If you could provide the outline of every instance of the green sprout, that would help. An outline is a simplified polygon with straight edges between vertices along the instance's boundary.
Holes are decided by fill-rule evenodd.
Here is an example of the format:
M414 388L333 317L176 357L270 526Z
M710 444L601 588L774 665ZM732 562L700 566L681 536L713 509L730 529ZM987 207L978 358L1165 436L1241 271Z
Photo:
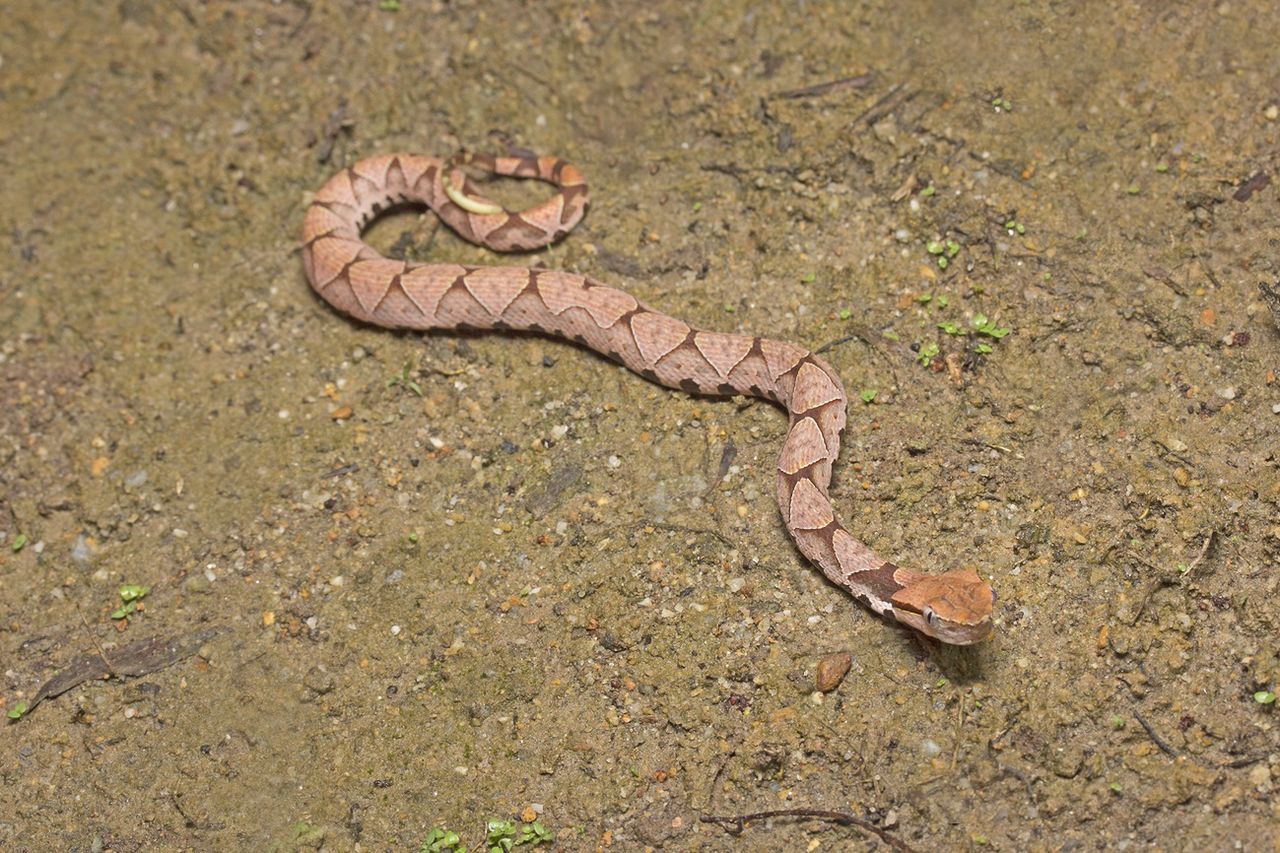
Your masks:
M838 318L842 320L847 320L851 318L852 314L851 309L847 308L841 308L837 313Z
M419 853L466 853L466 848L461 843L461 839L457 832L441 828L435 828L429 833L419 847Z
M494 818L489 820L486 827L486 845L489 853L508 853L513 847L525 845L534 846L552 841L554 836L539 822L519 827L513 821Z
M1118 714L1113 714L1110 720L1110 724L1113 729L1118 731L1124 729L1127 724L1127 719L1125 716Z
M388 11L392 12L399 11L401 8L400 0L380 0L378 7L381 11Z
M996 339L1000 339L1006 336L1010 333L1011 329L999 327L984 314L978 313L973 319L973 324L979 335L985 335Z
M1009 99L1003 96L997 96L990 101L994 109L998 112L1003 111L1008 112L1012 112L1012 105Z
M965 330L953 323L948 321L945 321L937 324L937 328L952 336L962 336L966 335Z
M1005 224L1005 229L1011 233L1015 233L1019 235L1025 234L1025 226L1011 217Z
M1136 184L1130 184L1126 189L1127 194L1132 195L1138 195L1141 191L1139 186Z
M13 552L19 552L29 542L28 537L24 534L18 534L14 539L11 546Z
M929 197L934 195L937 191L935 186L931 183L921 191L920 194L921 197Z
M816 273L811 271L804 274L800 277L799 281L804 284L808 284L813 283L816 279Z
M698 201L693 204L692 209L694 213L699 212L702 208L702 201Z
M961 250L961 244L954 240L949 239L945 241L929 241L925 247L927 252L936 257L937 264L940 269L946 269L951 261Z
M19 701L14 707L7 712L7 717L12 721L18 721L26 714L30 707L26 701Z
M1277 694L1272 691L1262 690L1254 693L1253 697L1256 703L1263 705L1269 705L1274 704L1277 698Z
M922 346L917 357L917 361L927 368L932 362L932 360L938 356L940 352L940 347L936 342L931 342Z
M399 375L391 377L385 385L389 388L398 385L408 388L413 393L420 398L423 394L421 387L409 377L412 361L406 361Z
M871 404L877 396L878 391L875 389L864 389L859 394L859 398L866 404Z
M135 585L123 585L118 592L123 605L112 611L109 617L114 620L126 620L136 611L139 601L147 595L151 590L149 586Z
M881 332L882 337L892 341L896 342L901 340L900 336L895 332L891 330L886 329Z
M1114 794L1118 795L1122 793L1122 786L1118 783L1111 783L1108 787Z
M1169 167L1166 163L1162 162L1157 164L1154 168L1157 173L1168 173Z
M933 300L933 295L927 292L923 293L916 297L916 302L923 304L927 304Z
M980 342L975 346L975 351L980 354L989 354L993 352L993 349L988 343Z

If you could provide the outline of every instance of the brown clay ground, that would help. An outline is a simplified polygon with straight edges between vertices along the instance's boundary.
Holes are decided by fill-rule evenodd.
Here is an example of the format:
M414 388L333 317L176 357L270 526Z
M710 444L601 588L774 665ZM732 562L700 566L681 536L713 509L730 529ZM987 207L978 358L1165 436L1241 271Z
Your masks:
M1275 5L990 3L970 13L944 3L449 3L121 2L10 4L0 25L0 696L8 713L83 655L126 673L131 641L174 641L125 678L87 680L0 731L0 849L411 849L442 823L477 845L485 818L536 809L565 849L871 849L875 835L819 821L755 823L737 840L701 817L800 808L848 811L916 850L1278 849L1280 752L1274 692L1280 691L1280 333L1256 286L1280 275L1279 200L1280 86ZM353 326L310 294L295 252L306 198L335 169L373 152L501 150L508 144L569 157L591 178L595 206L577 234L530 261L592 274L694 323L822 345L856 397L835 494L853 529L904 566L981 569L999 591L997 636L976 650L933 649L867 614L803 563L786 537L770 495L784 417L769 406L664 392L579 349L540 338L413 336ZM484 263L491 258L409 212L379 224L371 239L421 257ZM848 652L854 671L833 693L814 695L817 661ZM152 587L124 631L110 617L123 583ZM1013 332L999 340L974 334L977 314Z

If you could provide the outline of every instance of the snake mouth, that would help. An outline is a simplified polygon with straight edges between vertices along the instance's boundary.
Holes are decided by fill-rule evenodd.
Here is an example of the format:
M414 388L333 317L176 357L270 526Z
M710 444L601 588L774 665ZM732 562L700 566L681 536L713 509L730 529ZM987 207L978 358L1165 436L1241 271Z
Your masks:
M989 616L974 622L962 622L949 620L940 616L930 607L917 610L899 605L894 607L893 612L897 621L928 636L951 645L962 646L975 645L987 639L991 634L994 626Z

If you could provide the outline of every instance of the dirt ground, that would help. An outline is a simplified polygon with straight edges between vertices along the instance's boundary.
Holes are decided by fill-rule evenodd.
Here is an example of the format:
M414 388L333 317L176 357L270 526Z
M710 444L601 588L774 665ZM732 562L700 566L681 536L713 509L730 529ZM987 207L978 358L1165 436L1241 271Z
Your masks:
M564 849L1280 850L1280 381L1280 331L1258 285L1280 277L1280 76L1275 3L876 3L516 3L125 0L8 5L0 26L0 706L0 843L2 850L413 850L441 825L480 849L487 818L538 819ZM575 346L532 336L402 334L353 325L311 294L298 261L301 220L309 195L334 171L370 153L511 149L563 155L589 176L594 206L576 233L528 262L590 274L692 323L821 346L854 397L833 496L853 531L905 567L979 569L998 591L996 635L973 649L936 648L871 615L805 563L786 536L771 495L785 417L768 404L669 393ZM410 258L494 262L412 210L380 220L369 239ZM704 818L791 809L849 813L863 828L817 818L754 820L737 836ZM817 691L818 661L845 652L853 670L833 692ZM546 190L503 181L494 192L525 200Z

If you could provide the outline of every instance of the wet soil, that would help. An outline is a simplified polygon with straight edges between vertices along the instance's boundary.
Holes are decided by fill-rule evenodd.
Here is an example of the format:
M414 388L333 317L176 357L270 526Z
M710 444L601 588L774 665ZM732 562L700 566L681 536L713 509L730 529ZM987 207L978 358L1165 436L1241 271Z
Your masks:
M0 847L7 850L411 849L442 824L478 846L487 817L538 818L566 849L1230 849L1279 850L1280 333L1258 286L1280 276L1280 84L1274 4L920 3L333 3L122 0L103 4L11 4L0 30L0 710L20 718L0 730ZM528 261L594 275L690 322L821 346L855 397L833 497L854 531L902 566L979 569L999 591L995 637L974 649L936 648L872 616L804 563L786 536L770 494L785 418L766 404L668 393L574 346L535 337L398 334L352 324L312 296L297 256L308 193L360 156L403 149L445 155L461 149L559 153L590 178L594 208L573 236ZM412 210L379 221L370 239L411 256L483 264L493 259ZM819 819L754 821L737 837L701 818L784 809L848 812L883 834ZM124 619L122 585L150 587ZM852 670L830 689L835 654Z

